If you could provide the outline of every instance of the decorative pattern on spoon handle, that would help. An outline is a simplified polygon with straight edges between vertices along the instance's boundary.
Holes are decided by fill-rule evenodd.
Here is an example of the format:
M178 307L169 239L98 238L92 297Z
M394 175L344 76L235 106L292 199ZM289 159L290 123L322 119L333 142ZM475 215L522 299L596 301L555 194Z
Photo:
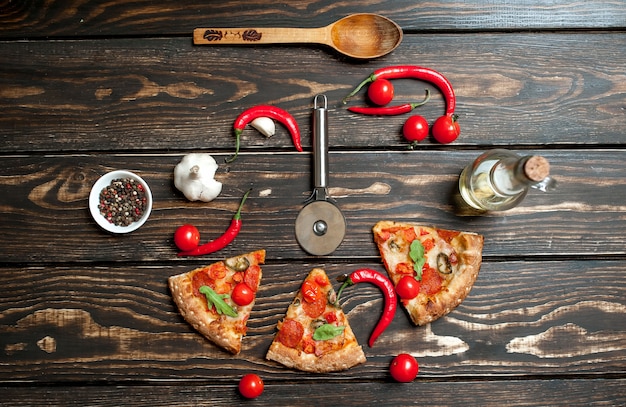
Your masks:
M225 31L213 29L208 29L203 33L203 38L210 42L217 42L231 38L236 38L240 39L244 41L248 41L253 42L260 41L262 37L262 33L254 29L248 29L241 31L233 31L227 30Z

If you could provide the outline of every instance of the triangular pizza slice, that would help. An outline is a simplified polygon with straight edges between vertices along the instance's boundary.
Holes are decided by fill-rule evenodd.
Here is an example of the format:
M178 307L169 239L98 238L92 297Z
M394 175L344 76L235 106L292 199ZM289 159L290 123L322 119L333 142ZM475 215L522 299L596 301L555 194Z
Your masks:
M232 353L237 355L241 350L242 339L246 332L246 325L255 301L262 275L261 265L265 260L265 249L237 256L181 274L170 277L168 281L173 298L183 318L209 340Z
M285 317L277 324L278 331L267 353L267 359L278 362L288 367L310 372L325 373L345 370L366 361L364 353L348 323L347 317L337 303L336 294L324 270L315 268L308 274L295 298L288 308Z
M386 269L397 290L401 302L408 312L414 324L423 325L434 321L450 312L462 302L471 290L479 272L482 260L483 236L474 233L454 231L407 223L388 221L380 221L373 228L374 240L377 245Z

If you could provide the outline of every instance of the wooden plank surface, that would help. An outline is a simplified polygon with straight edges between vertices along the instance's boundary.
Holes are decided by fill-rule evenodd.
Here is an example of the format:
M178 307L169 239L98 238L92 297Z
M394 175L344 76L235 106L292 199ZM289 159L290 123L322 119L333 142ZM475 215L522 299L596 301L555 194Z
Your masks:
M281 262L275 260L263 267L264 277L240 355L234 357L202 338L179 316L165 283L169 276L188 270L190 265L141 265L4 268L0 277L4 294L0 344L5 351L3 358L12 362L12 369L0 372L0 381L60 382L147 380L204 380L210 377L215 381L231 382L252 369L260 371L267 380L314 380L316 376L339 380L386 380L388 364L397 353L407 352L415 355L421 363L421 380L453 378L532 378L536 376L563 377L574 372L578 375L617 374L622 372L626 352L624 324L626 283L623 278L623 264L619 261L508 261L486 262L469 297L450 315L425 327L414 327L400 307L392 324L371 349L366 344L374 323L371 315L377 315L382 307L381 293L373 286L360 285L345 291L342 306L368 359L367 363L338 374L316 375L290 370L264 359L276 327L304 278L312 267L323 267L332 279L362 267L369 267L384 272L381 264L335 262L330 260L311 262Z
M626 0L573 2L537 0L520 4L506 0L330 2L321 0L295 3L245 2L70 2L33 0L0 3L0 287L0 389L3 405L230 405L243 403L235 388L242 374L255 371L266 381L266 393L250 405L286 405L626 405L626 281L624 277L626 215L626 75ZM310 268L324 267L332 278L363 266L384 271L370 231L378 219L400 219L484 234L484 263L473 291L454 312L427 327L413 327L402 308L374 348L364 347L368 362L342 373L318 375L294 371L264 359L276 326ZM203 339L178 314L166 284L168 276L260 247L268 249L263 281L240 356L231 356ZM412 63L437 69L453 82L462 134L454 144L442 145L429 139L410 152L400 134L405 117L364 117L349 113L340 101L353 87L378 67ZM319 46L194 47L190 36L195 27L319 27L355 12L381 13L402 25L405 40L395 52L375 61L357 62ZM459 172L481 152L500 146L522 154L540 153L548 158L559 187L551 193L531 192L521 206L504 213L478 214L458 206L456 187ZM311 189L311 111L316 94L329 96L330 190L350 225L343 243L332 255L321 258L306 255L294 241L294 221ZM147 179L155 198L154 212L142 228L124 237L101 232L87 211L87 196L97 177L113 169L131 169ZM297 154L283 126L268 140L249 128L242 134L242 155L232 164L223 163L234 149L233 121L242 110L260 103L278 105L293 114L301 127L305 152ZM212 203L190 203L173 187L173 168L184 154L194 151L210 152L218 161L223 193ZM186 221L198 226L205 241L220 235L226 229L244 191L254 189L243 210L243 230L230 247L203 258L178 258L171 238L175 228ZM368 284L345 290L342 303L360 343L365 344L382 306L381 292ZM433 98L417 111L431 122L444 112L442 96L434 86L414 80L396 80L396 103L420 101L427 88ZM409 385L394 383L387 370L392 357L401 352L413 353L420 363L420 377ZM349 105L367 103L363 91Z
M301 406L311 406L310 400L315 400L321 406L333 406L351 400L357 405L404 406L422 406L426 400L433 405L448 406L466 406L480 400L480 405L487 407L501 407L504 401L509 405L525 406L536 405L537 394L541 394L545 405L561 405L565 398L570 407L617 405L626 399L624 380L616 379L567 380L549 379L543 380L474 381L466 380L441 382L435 381L409 385L387 382L351 383L315 380L303 387L300 393L295 393L293 385L269 382L266 386L267 397L258 398L253 401L245 400L238 395L235 385L216 385L207 381L196 384L144 386L121 385L114 387L92 386L75 387L71 386L35 387L29 395L29 399L51 406L75 406L82 405L116 406L130 402L137 406L192 406L205 405L210 402L212 406L231 406L235 404L273 407L278 405ZM3 405L9 407L25 405L23 393L19 387L0 387L3 394ZM346 387L349 387L350 393L346 396Z
M536 0L519 3L508 0L471 1L446 0L431 2L404 0L341 3L325 0L311 0L294 3L240 2L215 3L195 0L181 3L174 0L162 1L157 5L147 1L128 2L121 0L106 2L85 2L68 7L66 1L11 1L0 6L0 13L4 24L0 25L0 37L19 39L24 38L110 36L140 35L144 36L177 35L188 36L195 27L305 26L310 27L324 26L347 14L365 12L382 14L399 23L406 31L479 30L500 30L625 28L626 9L624 0L594 0L574 3L565 1Z
M188 221L200 228L202 242L218 237L227 227L244 192L251 187L253 191L243 210L243 227L237 241L219 253L219 258L255 250L261 243L274 259L306 259L294 237L295 218L311 192L311 155L306 153L269 154L259 155L250 153L229 165L223 164L216 177L223 185L223 194L211 203L188 202L173 186L173 169L183 155L99 155L39 157L6 157L1 165L2 185L6 193L0 196L0 203L7 215L0 226L3 238L0 244L5 262L50 264L69 260L103 262L179 261L172 240L174 229ZM626 230L625 206L626 186L623 180L626 152L619 150L585 151L548 151L545 155L552 163L552 172L558 183L555 191L547 193L532 190L522 205L510 211L479 216L458 204L458 174L480 151L438 151L339 153L330 155L330 192L342 210L349 226L345 239L331 258L379 258L373 242L371 228L380 219L405 220L459 230L470 230L483 234L486 239L484 255L488 257L535 257L626 254L623 236L614 230ZM143 176L152 188L154 203L153 212L147 223L138 231L127 236L113 236L101 231L92 219L87 207L87 200L91 187L98 177L113 169L129 169ZM273 230L271 239L259 239L260 230ZM226 155L215 157L221 162Z
M415 63L439 70L449 78L457 92L459 121L463 134L454 147L482 145L616 146L622 141L625 96L626 34L531 34L429 35L409 36L391 56L366 64L350 64L326 50L291 47L239 48L192 47L188 38L31 42L0 42L0 137L4 152L171 150L188 150L233 151L232 124L240 111L260 103L275 104L292 113L302 128L304 146L310 147L310 118L314 95L324 93L329 99L329 131L331 148L403 148L400 132L405 117L365 117L349 113L340 102L353 87L379 67ZM414 111L433 121L445 111L440 91L424 82L409 79L396 81L397 104L422 100L427 88L432 92L432 101ZM281 125L276 136L268 141L253 131L244 132L242 147L292 149L291 140ZM349 105L365 105L363 91ZM423 148L442 147L429 140Z

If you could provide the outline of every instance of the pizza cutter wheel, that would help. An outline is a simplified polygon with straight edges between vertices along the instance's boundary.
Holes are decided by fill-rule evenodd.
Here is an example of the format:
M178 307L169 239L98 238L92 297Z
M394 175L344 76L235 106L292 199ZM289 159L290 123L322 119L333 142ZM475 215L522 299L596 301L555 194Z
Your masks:
M296 238L302 249L312 255L327 255L333 252L342 242L346 232L346 221L340 209L332 202L327 190L328 167L327 122L327 98L323 95L315 96L313 126L314 188L311 197L307 200L308 204L298 214L295 224L295 232ZM318 98L323 98L324 106L318 108Z

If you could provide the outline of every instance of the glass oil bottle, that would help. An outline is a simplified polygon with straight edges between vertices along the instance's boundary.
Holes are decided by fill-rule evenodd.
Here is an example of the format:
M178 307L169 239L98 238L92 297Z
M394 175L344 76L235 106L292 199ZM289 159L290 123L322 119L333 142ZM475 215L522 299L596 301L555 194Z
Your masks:
M520 156L510 151L503 149L494 149L484 153L462 171L459 180L459 187L462 198L472 208L484 211L503 211L517 206L524 198L530 188L540 189L544 192L555 187L556 181L549 176L550 166L548 161L542 156Z

